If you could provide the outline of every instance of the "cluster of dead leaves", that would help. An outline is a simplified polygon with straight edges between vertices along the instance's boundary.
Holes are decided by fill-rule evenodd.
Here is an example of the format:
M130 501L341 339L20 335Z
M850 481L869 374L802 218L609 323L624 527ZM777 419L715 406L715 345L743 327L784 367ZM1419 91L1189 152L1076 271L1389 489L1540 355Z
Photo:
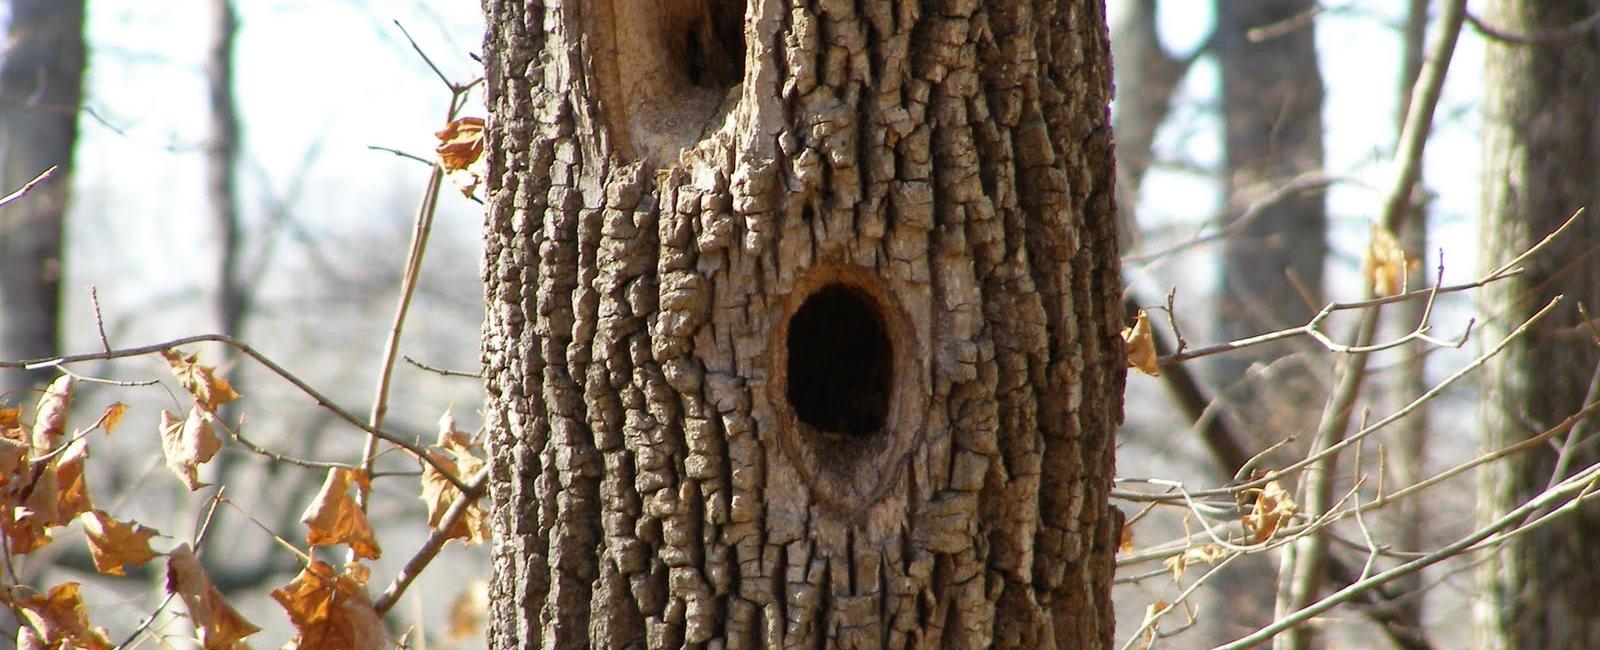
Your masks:
M1245 490L1246 495L1254 495L1254 503L1239 519L1245 533L1243 544L1258 544L1270 540L1281 527L1291 522L1298 511L1298 505L1288 491L1276 480L1271 480L1261 487ZM1172 574L1174 581L1178 581L1190 566L1197 564L1211 565L1227 556L1227 550L1220 544L1192 545L1179 553L1165 559L1164 564ZM1122 530L1118 553L1131 553L1134 549L1134 537L1130 525L1125 525Z
M31 424L23 422L21 408L0 408L0 518L9 554L27 555L49 544L55 531L79 520L94 564L102 574L118 576L161 555L168 557L166 591L184 601L201 645L209 650L247 647L243 640L261 629L240 615L214 586L194 550L182 542L163 554L152 548L151 541L162 534L135 521L122 521L94 507L83 468L89 455L89 434L98 428L110 436L128 411L125 404L113 403L90 428L66 434L76 381L65 375L50 385L35 407ZM298 633L290 648L379 648L386 644L379 616L366 593L369 571L357 562L338 570L314 558L293 582L270 593L288 614ZM162 410L159 431L167 466L191 491L206 486L199 479L199 467L214 457L223 444L215 429L224 427L216 410L241 396L212 367L199 364L196 356L167 351L161 354L194 403L185 417ZM0 602L23 617L20 648L111 648L104 630L91 626L77 583L67 582L41 594L23 586L0 587ZM307 525L307 547L347 545L358 559L377 559L382 553L371 526L352 492L370 490L370 476L357 469L333 468L300 520ZM465 433L457 431L448 413L441 421L438 444L426 451L459 477L477 474L484 464ZM449 506L461 496L451 481L425 462L421 491L427 506L430 527L437 531ZM481 504L474 501L450 529L449 537L474 545L488 539L487 516Z
M476 117L463 117L450 122L445 128L435 134L441 143L436 147L437 162L449 180L466 196L471 197L487 173L487 163L483 155L485 149L483 140L485 125L484 119Z

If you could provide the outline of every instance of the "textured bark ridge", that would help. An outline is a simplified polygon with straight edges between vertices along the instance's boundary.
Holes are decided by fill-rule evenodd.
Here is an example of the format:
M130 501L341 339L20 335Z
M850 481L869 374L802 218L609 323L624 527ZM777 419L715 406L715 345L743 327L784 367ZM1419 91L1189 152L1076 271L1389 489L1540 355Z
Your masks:
M1486 288L1486 304L1506 306L1497 318L1485 320L1481 341L1497 341L1558 293L1567 299L1557 311L1487 364L1482 402L1486 449L1515 444L1581 410L1587 403L1600 351L1593 343L1578 304L1593 314L1600 305L1600 272L1596 271L1594 245L1600 238L1600 149L1600 36L1591 30L1579 36L1533 46L1490 43L1485 59L1483 241L1481 260L1490 268L1528 249L1582 207L1589 211L1574 228L1524 265L1525 273ZM1563 649L1600 648L1600 619L1593 610L1600 597L1600 566L1595 545L1600 536L1600 503L1589 501L1556 520L1508 540L1480 570L1482 594L1477 603L1478 647L1487 650L1534 648ZM1479 502L1484 520L1497 517L1546 489L1565 455L1563 478L1600 459L1600 442L1586 435L1561 449L1537 448L1485 466ZM1512 33L1538 33L1577 23L1600 10L1600 0L1555 3L1536 0L1499 0L1486 4L1485 20Z
M491 159L485 271L488 311L484 334L495 534L492 647L1107 647L1111 639L1110 582L1121 517L1107 506L1123 381L1109 117L1110 69L1103 9L1099 1L792 2L486 0Z

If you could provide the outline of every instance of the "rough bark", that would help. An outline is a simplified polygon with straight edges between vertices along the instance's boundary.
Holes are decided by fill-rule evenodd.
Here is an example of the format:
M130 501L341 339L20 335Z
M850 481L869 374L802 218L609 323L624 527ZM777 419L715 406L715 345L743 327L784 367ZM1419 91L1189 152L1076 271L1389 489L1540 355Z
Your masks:
M1120 517L1107 503L1123 381L1106 26L1101 2L1071 0L817 3L622 0L573 3L485 0L489 147L485 333L495 546L491 647L1108 647L1113 632L1109 594Z
M1600 193L1600 66L1600 34L1590 30L1556 42L1530 46L1491 43L1485 57L1483 261L1491 266L1530 246L1582 206L1594 213ZM1527 262L1527 272L1492 288L1488 303L1503 311L1487 321L1480 340L1494 341L1555 294L1566 294L1563 312L1502 353L1486 369L1483 399L1485 447L1496 448L1519 440L1581 409L1600 360L1600 353L1574 307L1581 302L1593 313L1600 304L1600 274L1596 273L1594 244L1600 240L1600 222L1590 215L1542 255ZM1600 539L1600 503L1590 503L1551 523L1509 541L1480 574L1484 595L1478 606L1479 644L1487 648L1600 648L1600 618L1593 616L1593 604L1600 599L1600 565L1595 562L1594 540ZM1542 446L1495 464L1485 477L1480 498L1488 517L1520 504L1549 484L1560 454ZM1501 29L1517 33L1536 33L1573 24L1600 10L1600 1L1548 2L1537 0L1491 1L1483 18ZM1568 449L1567 472L1600 461L1600 442L1592 436ZM1593 431L1593 418L1582 427Z
M12 0L9 4L9 24L0 61L0 194L12 192L51 166L60 166L53 178L35 188L27 197L0 209L0 359L32 359L56 354L59 348L60 287L64 223L68 205L85 55L83 35L84 3L80 0ZM34 373L0 373L0 395L48 381L53 372L45 370ZM21 402L32 401L25 395L10 394L11 399Z
M1299 175L1321 171L1323 165L1322 120L1323 87L1310 12L1316 7L1312 0L1216 0L1214 7L1217 23L1213 41L1220 71L1220 98L1224 135L1224 214L1234 217ZM1314 312L1296 282L1317 301L1322 293L1326 216L1322 194L1314 192L1292 195L1265 208L1224 242L1222 284L1216 313L1218 337L1233 339L1304 323ZM1322 403L1318 381L1307 364L1279 361L1296 349L1286 344L1221 355L1213 365L1213 379L1244 436L1249 453L1258 452L1293 432L1316 430L1318 412L1303 405ZM1229 595L1216 640L1230 640L1271 622L1276 568L1264 558L1248 558L1219 577L1218 590ZM1272 376L1245 376L1253 364L1272 365Z

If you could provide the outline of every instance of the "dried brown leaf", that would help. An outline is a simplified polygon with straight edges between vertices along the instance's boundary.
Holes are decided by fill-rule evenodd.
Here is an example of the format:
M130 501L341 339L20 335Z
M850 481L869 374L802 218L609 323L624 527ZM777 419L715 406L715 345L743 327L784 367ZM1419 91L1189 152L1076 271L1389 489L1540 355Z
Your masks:
M222 405L234 401L240 397L232 388L228 380L216 376L214 367L197 364L197 355L184 355L174 350L163 350L161 354L184 389L194 397L199 407L206 411L213 413Z
M1121 529L1118 553L1131 553L1134 549L1134 537L1131 525L1125 523Z
M5 521L4 532L8 539L8 550L13 554L20 555L29 553L51 543L49 530L60 525L58 514L59 494L56 469L53 460L29 462L26 470L20 473L17 480L6 487L4 509L0 514L0 519L10 519Z
M464 117L451 122L435 134L441 143L436 147L438 163L452 183L467 196L471 196L486 174L486 161L483 156L484 148L483 140L485 121L477 117Z
M1221 546L1214 544L1194 546L1185 549L1181 554L1167 558L1163 563L1172 571L1175 582L1180 579L1188 566L1197 563L1212 564L1226 555L1226 551Z
M79 437L54 459L57 482L56 525L65 525L82 513L94 510L84 471L84 465L88 455L87 438Z
M381 556L379 544L364 512L349 492L352 481L363 491L371 489L366 472L341 468L330 469L321 490L304 512L300 520L308 525L307 544L315 547L347 543L357 558L375 559Z
M73 582L66 582L51 588L47 594L31 594L11 599L14 607L28 627L35 633L36 638L29 641L42 647L56 649L110 650L112 645L104 629L93 626L88 619L87 610L79 594L80 584Z
M1157 356L1153 338L1153 332L1146 311L1142 309L1138 311L1133 327L1124 327L1121 333L1125 343L1128 366L1150 376L1159 376L1159 369L1156 363Z
M31 446L23 439L19 439L6 435L0 435L0 486L6 486L19 469L26 466ZM22 429L10 429L6 431L22 432Z
M347 565L345 573L337 573L325 562L314 560L287 586L272 591L271 596L285 609L297 631L297 636L285 647L301 649L338 648L352 650L379 650L385 647L385 639L379 616L375 612L366 592L367 571L364 566L354 563Z
M106 435L110 435L120 423L126 412L128 407L125 403L119 402L115 402L107 407L103 413L100 420L103 429Z
M103 511L96 510L85 514L82 518L85 535L93 562L99 572L110 575L124 575L124 567L128 565L142 565L158 555L149 545L149 540L160 532L132 521L126 523L116 520Z
M63 375L52 382L37 404L32 432L32 443L36 456L40 456L52 449L65 430L66 421L70 411L72 397L76 382L72 375Z
M18 427L20 426L20 415L21 407L0 407L0 430Z
M483 467L485 462L472 453L469 435L454 430L453 419L448 413L440 421L438 444L425 450L427 454L459 477L475 476ZM422 464L422 498L428 510L428 524L431 529L438 530L449 507L462 493L430 463ZM480 501L469 505L467 513L452 526L449 532L449 539L460 539L469 547L488 540L488 517Z
M192 490L197 490L208 484L198 481L198 465L208 462L220 448L222 443L212 430L211 421L214 416L211 412L203 410L198 403L183 421L178 420L176 415L166 410L162 411L160 428L167 467Z
M236 647L243 639L261 630L236 611L226 600L210 580L207 573L187 543L182 543L168 553L167 592L178 595L184 602L196 627L200 642L206 650L228 650Z
M1284 490L1278 481L1270 481L1263 487L1255 490L1256 500L1251 512L1241 519L1246 530L1251 534L1250 543L1259 543L1270 539L1280 526L1292 519L1298 511L1298 507L1291 494Z
M1380 224L1374 223L1371 230L1371 236L1363 264L1363 272L1373 289L1373 294L1380 297L1395 295L1405 290L1408 273L1416 268L1418 261L1405 251L1394 234Z

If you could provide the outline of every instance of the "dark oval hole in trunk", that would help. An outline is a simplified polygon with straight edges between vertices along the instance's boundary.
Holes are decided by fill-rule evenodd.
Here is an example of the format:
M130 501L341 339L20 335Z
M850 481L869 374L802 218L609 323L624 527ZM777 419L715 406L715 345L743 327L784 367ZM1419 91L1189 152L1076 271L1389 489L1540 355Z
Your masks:
M888 415L893 373L892 346L878 306L864 293L841 284L830 284L806 299L789 321L787 341L787 396L799 419L824 434L845 435L860 437L882 431Z

